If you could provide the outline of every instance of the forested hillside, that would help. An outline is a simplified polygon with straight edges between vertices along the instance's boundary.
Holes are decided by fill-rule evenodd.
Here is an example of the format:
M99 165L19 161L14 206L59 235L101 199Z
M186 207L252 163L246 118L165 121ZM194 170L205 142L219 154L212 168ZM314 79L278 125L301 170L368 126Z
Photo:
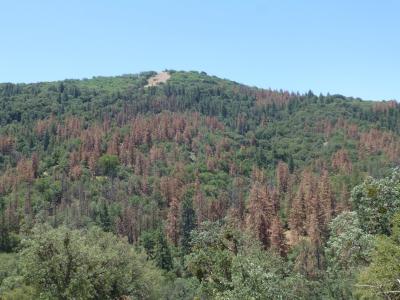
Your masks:
M364 101L339 95L316 95L261 89L210 76L205 73L169 71L168 81L147 85L155 71L132 75L28 84L0 83L0 299L164 299L400 299L399 284L400 173L395 169L400 159L400 106L394 101Z

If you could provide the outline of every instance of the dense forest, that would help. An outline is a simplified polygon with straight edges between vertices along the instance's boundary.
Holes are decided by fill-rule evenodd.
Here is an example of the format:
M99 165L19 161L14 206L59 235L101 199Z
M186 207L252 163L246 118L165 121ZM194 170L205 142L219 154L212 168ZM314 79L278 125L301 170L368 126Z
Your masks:
M155 72L110 77L27 84L0 83L0 299L339 299L400 299L400 171L396 167L400 160L400 106L394 101L365 101L340 95L315 95L310 91L305 94L251 87L198 72L168 71L166 82L152 82Z

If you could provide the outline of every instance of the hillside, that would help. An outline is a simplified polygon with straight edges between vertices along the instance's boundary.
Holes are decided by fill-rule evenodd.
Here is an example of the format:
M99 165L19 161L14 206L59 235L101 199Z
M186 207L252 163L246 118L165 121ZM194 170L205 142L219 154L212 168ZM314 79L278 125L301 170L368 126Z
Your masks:
M154 71L132 75L28 84L0 83L0 250L14 258L21 247L21 241L32 235L32 229L44 223L63 230L84 230L95 227L127 241L138 251L143 250L146 259L153 261L166 284L155 298L176 299L193 299L195 295L210 299L243 299L237 291L260 291L272 298L334 298L340 292L346 300L353 289L337 279L342 277L352 283L358 270L335 277L329 262L329 251L332 247L332 221L349 211L358 212L362 221L362 203L355 202L359 194L350 192L356 187L361 188L368 176L379 178L390 176L400 157L400 106L394 101L364 101L339 95L314 95L311 91L305 94L256 88L197 72L169 71L159 78ZM245 271L251 259L274 276L249 268L249 277L266 278L267 287L252 286L243 278L234 277L241 265ZM33 280L11 287L25 289L32 286L35 294L41 285ZM363 228L366 234L390 234L391 230L375 229ZM267 253L274 253L272 258L260 258Z

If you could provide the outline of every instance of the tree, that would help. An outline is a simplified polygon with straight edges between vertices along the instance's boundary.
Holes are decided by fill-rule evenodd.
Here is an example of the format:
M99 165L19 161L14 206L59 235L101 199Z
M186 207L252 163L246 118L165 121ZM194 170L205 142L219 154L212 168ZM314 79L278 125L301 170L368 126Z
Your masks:
M235 222L237 222L237 223L240 228L243 224L243 223L245 216L245 201L244 197L245 189L244 185L245 185L243 178L238 177L234 179L231 193L232 205L231 209L230 214Z
M170 203L170 206L168 210L167 221L167 227L166 229L167 235L170 241L176 246L178 245L179 238L180 210L180 204L177 197L173 197Z
M352 163L348 156L348 154L346 150L344 149L339 149L332 157L332 167L336 170L338 170L344 172L345 174L349 174L351 172L352 168Z
M2 212L0 218L0 251L9 252L15 251L15 248L18 246L19 242L19 236L13 232L5 216L5 212Z
M199 225L206 219L207 215L207 200L204 195L204 194L201 190L200 183L198 179L196 179L195 186L194 206L196 211L197 221L197 225Z
M289 270L288 265L281 257L274 252L265 251L261 245L228 224L221 222L204 222L201 227L192 232L192 252L184 258L188 269L200 282L200 290L202 298L207 299L290 299L305 299L312 298L308 284L305 278Z
M70 230L64 227L53 229L47 226L37 227L33 230L33 235L24 241L23 249L20 255L20 266L25 282L36 289L38 297L54 299L105 299L125 297L129 296L142 299L157 299L159 291L158 282L162 282L162 277L150 263L146 261L142 254L135 252L131 246L109 233L105 233L95 227L88 231Z
M368 263L369 259L369 254L372 249L372 235L365 233L362 229L356 212L344 212L339 215L329 224L330 236L327 242L326 253L328 268L332 270L343 271L351 273L353 268L358 268Z
M33 177L33 178L37 178L38 175L39 161L38 155L35 151L32 155L31 159L32 161Z
M400 263L400 214L398 213L393 216L391 224L393 227L390 237L381 235L375 238L375 249L371 255L371 261L370 265L363 269L358 278L357 293L359 296L365 299L377 299L381 298L390 299L400 299L399 285Z
M192 249L191 253L185 256L185 264L189 272L199 280L203 287L201 291L210 297L216 291L223 291L229 288L232 274L231 270L231 266L233 258L237 253L239 249L240 233L219 221L215 222L207 221L202 223L202 226L193 231L191 237L191 243Z
M103 201L100 212L100 223L103 230L107 232L112 230L112 221L109 212L108 207L105 201Z
M321 203L321 207L323 216L323 225L324 227L331 221L334 214L335 206L334 196L333 195L331 189L331 184L330 186L328 171L324 170L322 173L321 179L318 186L319 190L319 198ZM324 230L325 232L325 228L323 228Z
M248 299L266 300L271 299L311 299L315 297L312 292L306 279L300 275L293 272L288 271L284 260L273 253L269 253L255 248L251 248L246 251L232 258L231 269L232 276L229 288L221 291L216 291L215 299L237 300Z
M43 145L44 151L47 151L48 148L50 143L50 135L48 130L46 130L43 140Z
M305 195L304 187L301 183L295 197L292 202L289 218L289 226L293 234L296 239L300 236L305 235L306 231L306 207L305 200L306 202Z
M368 265L373 247L373 239L372 235L365 233L361 228L357 213L353 212L345 212L335 217L329 225L329 237L325 250L327 265L327 269L326 282L329 288L330 297L340 297L343 299L350 299L353 295L355 280L355 276L363 266Z
M168 271L172 269L173 267L171 252L164 234L161 230L158 230L156 235L155 254L154 261L158 267Z
M273 219L271 226L271 249L277 253L282 256L285 256L287 248L286 245L284 233L282 224L279 218L279 216L275 216Z
M266 187L263 187L260 182L255 182L252 187L250 191L248 202L249 203L247 220L246 224L249 231L263 244L266 249L270 246L270 220L265 213L267 213L266 204L268 196Z
M108 176L112 178L116 176L117 168L119 164L119 161L118 156L114 155L106 154L100 157L98 161L98 167L102 175Z
M194 277L182 278L178 277L172 282L170 282L165 290L161 299L170 300L174 300L178 299L183 300L189 300L198 299L197 297L199 284L198 280Z
M128 239L128 243L133 244L137 239L139 234L138 232L140 228L139 219L138 221L137 211L134 207L130 206L129 206L124 207L116 223L117 231L117 232L123 236L126 236Z
M295 168L295 165L294 160L292 155L289 156L289 161L288 166L290 173L293 173Z
M191 246L190 244L191 240L191 234L192 230L196 228L196 216L195 212L193 208L193 204L191 194L193 193L187 193L182 202L180 227L181 235L181 243L182 249L184 253L189 253Z
M158 227L158 229L144 233L141 237L141 242L145 249L148 256L155 262L156 266L160 268L168 271L172 269L173 265L172 258L169 246L165 237L165 235L162 229Z
M374 179L370 177L366 179L363 183L353 188L351 195L351 200L353 207L357 213L362 227L366 232L374 234L390 234L391 230L390 225L390 220L396 212L400 210L400 169L395 169L390 176L382 179Z
M288 191L289 177L289 168L287 164L279 160L276 171L277 185L278 190L280 195L284 194Z
M324 238L323 234L325 226L324 219L324 213L321 208L321 204L319 199L315 194L311 199L309 204L309 208L307 214L307 235L308 235L311 247L311 251L313 252L313 257L315 258L315 262L312 263L315 265L315 271L322 269L323 253L323 248Z

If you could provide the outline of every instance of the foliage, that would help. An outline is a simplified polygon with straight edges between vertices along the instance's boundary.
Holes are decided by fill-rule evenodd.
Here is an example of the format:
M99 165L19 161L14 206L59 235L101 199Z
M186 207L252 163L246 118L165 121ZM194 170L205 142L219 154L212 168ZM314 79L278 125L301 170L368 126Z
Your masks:
M252 253L243 253L235 257L232 263L232 277L231 288L216 293L216 299L299 299L309 299L312 294L309 284L300 274L291 274L282 259L272 254L259 250Z
M11 254L9 253L0 253L0 286L5 278L9 277L9 276L13 275L16 270L17 265L15 256L17 256L13 253Z
M196 277L201 283L206 294L211 294L215 291L223 291L230 288L232 275L232 261L238 250L238 233L229 228L217 223L213 223L205 222L200 229L192 233L192 252L185 258L188 271Z
M158 272L145 259L141 254L137 253L128 245L109 233L105 233L96 228L86 231L70 230L64 227L53 229L45 226L34 228L33 234L24 241L19 263L22 269L21 273L26 283L36 289L39 293L38 297L45 298L69 299L73 298L84 299L111 299L124 296L131 296L136 299L157 299L158 291L157 285L162 281Z
M196 278L190 277L188 278L177 278L166 287L163 294L162 299L169 300L190 300L197 299L198 289L199 284Z
M371 260L371 264L362 271L358 278L357 292L360 297L366 299L376 299L380 298L395 299L400 299L399 287L400 261L400 214L396 213L392 219L392 223L393 229L392 233L389 237L381 235L376 238L375 244L375 248L372 254Z
M191 233L194 228L195 230L196 224L196 219L195 212L193 208L193 203L192 199L190 195L186 195L183 201L181 212L181 236L182 236L181 240L182 250L186 253L190 253Z
M306 299L311 293L307 280L300 275L292 272L286 262L275 253L263 251L260 245L234 229L229 224L217 223L203 223L201 229L193 232L193 244L192 253L186 257L186 264L190 272L197 277L201 284L200 289L202 294L215 299L286 299L298 297Z
M329 227L330 231L330 236L325 250L326 254L328 269L327 267L326 281L330 297L340 297L344 299L351 299L353 295L355 280L355 276L363 266L368 265L371 252L373 248L373 239L372 235L366 233L361 229L357 214L354 212L343 212L332 221Z
M117 167L119 164L119 160L117 156L115 155L111 155L105 154L100 157L98 162L98 166L102 175L113 177L116 175Z
M141 239L141 243L145 249L147 254L150 259L154 260L156 266L160 268L168 271L173 268L173 263L170 248L164 235L160 228L155 230L147 232L142 235Z
M400 171L397 169L392 172L391 176L381 179L375 179L369 178L363 183L355 187L352 192L351 200L355 210L356 210L360 220L360 223L363 229L370 233L377 234L391 234L390 221L393 216L400 208Z
M358 268L368 263L369 254L372 249L372 235L366 233L361 229L357 214L354 212L343 212L332 221L330 225L330 237L327 242L326 253L328 261L328 265L331 270L337 270L346 271L350 273L354 268Z

